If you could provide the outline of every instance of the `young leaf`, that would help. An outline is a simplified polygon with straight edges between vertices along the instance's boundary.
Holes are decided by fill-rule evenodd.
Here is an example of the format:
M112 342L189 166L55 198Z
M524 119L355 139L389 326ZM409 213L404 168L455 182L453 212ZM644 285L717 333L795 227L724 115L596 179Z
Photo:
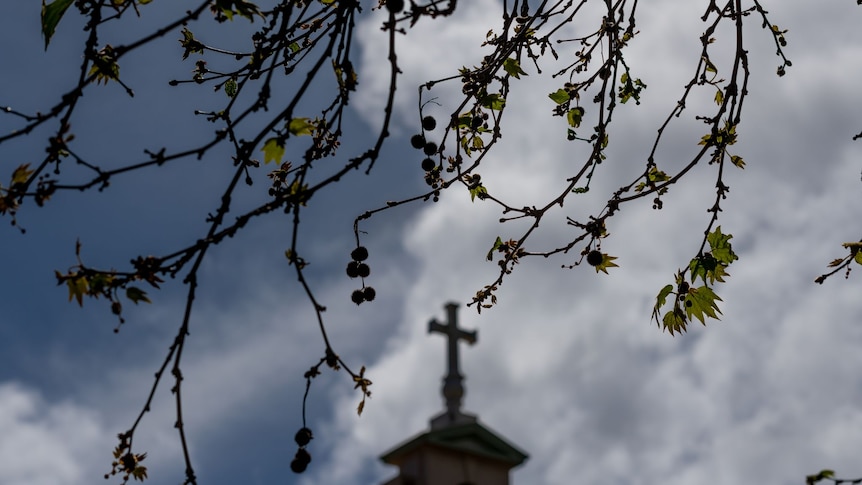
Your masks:
M292 118L288 125L288 129L290 133L297 136L306 135L311 135L314 125L309 118Z
M501 237L498 236L495 241L492 247L488 252L486 258L489 262L493 260L493 255L494 251L495 251L503 245L503 241L502 241Z
M704 56L702 58L705 64L705 70L706 72L717 73L717 69L716 67L708 57Z
M69 302L74 298L78 302L79 306L83 306L83 296L88 293L88 280L84 277L80 277L76 278L71 278L65 281L69 290Z
M146 292L136 287L128 287L126 290L126 297L134 303L137 304L141 301L148 303L151 303L151 300L147 297Z
M567 120L570 126L574 128L578 128L581 122L584 111L583 107L575 107L567 112Z
M504 70L511 76L517 79L520 79L520 75L528 75L520 66L517 60L513 58L508 58L504 61L503 66Z
M707 254L694 258L690 262L689 269L691 273L691 279L694 283L698 277L705 283L712 281L712 276L718 265L717 261L711 254L707 253Z
M484 107L489 109L498 111L502 109L505 103L505 99L498 92L493 94L487 94L481 97L480 104Z
M656 298L656 303L654 307L653 313L653 317L656 321L658 325L659 322L659 312L662 307L666 304L666 300L673 290L673 286L669 284L662 288Z
M643 83L641 79L637 78L633 80L630 77L627 72L621 75L619 90L618 95L621 103L625 104L629 99L634 99L637 105L641 103L639 97L642 90L647 87L645 83Z
M73 2L73 0L56 0L51 3L46 5L44 0L42 0L42 6L41 17L42 31L45 42L45 50L47 50L50 41L55 31L57 25L68 8Z
M675 306L674 310L667 312L663 318L662 323L672 336L674 335L674 332L683 333L686 331L687 322L686 318L681 309L677 306Z
M487 189L482 185L480 184L475 187L470 188L469 190L471 198L471 202L474 201L477 196L481 199L480 200L484 199L484 194L487 194Z
M570 97L567 91L561 88L555 92L548 95L549 98L559 105L564 103L570 100Z
M453 126L462 129L470 129L472 125L472 117L469 113L465 113L460 115L457 119L457 121L453 121Z
M609 274L607 270L608 268L617 267L619 266L612 261L618 258L614 257L607 254L603 254L602 260L599 264L594 267L597 273L600 271L606 273L604 274Z
M264 144L262 150L264 154L264 162L267 164L272 161L279 164L285 152L283 142L276 138L269 138Z
M16 168L12 175L11 184L13 187L18 184L22 184L26 183L29 178L34 172L33 170L29 170L29 163L20 165Z
M691 288L685 298L685 311L687 319L697 318L701 323L705 325L705 317L709 317L714 319L719 320L718 314L721 314L716 302L723 300L714 293L712 289L706 286L696 288Z
M93 61L92 66L88 73L88 76L95 76L96 82L107 84L109 80L119 80L119 66L116 62L116 57L113 48L109 45L107 45L99 51Z
M203 54L204 45L195 39L194 35L191 31L184 27L182 31L183 38L179 40L179 41L184 49L183 60L187 59L190 53Z
M729 241L733 236L730 234L722 234L720 225L715 230L707 235L707 240L710 244L712 256L721 263L728 265L739 257L733 252Z
M255 14L263 16L257 6L253 3L243 0L216 0L215 8L216 8L229 20L233 20L233 15L237 14L248 19L249 21L253 21L253 15Z
M147 473L147 467L138 465L133 471L132 474L135 480L143 481L148 478Z
M484 146L484 140L479 136L473 136L471 139L472 145L472 149L477 150L481 150Z

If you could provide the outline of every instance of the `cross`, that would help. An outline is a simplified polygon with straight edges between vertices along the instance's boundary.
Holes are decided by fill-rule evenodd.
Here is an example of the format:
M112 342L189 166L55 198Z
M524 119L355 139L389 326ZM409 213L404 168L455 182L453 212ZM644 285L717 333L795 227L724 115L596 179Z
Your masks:
M462 398L464 394L464 388L462 384L463 378L459 370L458 347L458 340L463 340L472 346L477 340L477 331L464 331L457 327L457 304L451 302L444 305L447 312L447 324L442 324L433 318L429 323L429 333L441 333L448 337L448 372L444 380L442 391L446 404L448 417L453 420L460 415L460 407Z

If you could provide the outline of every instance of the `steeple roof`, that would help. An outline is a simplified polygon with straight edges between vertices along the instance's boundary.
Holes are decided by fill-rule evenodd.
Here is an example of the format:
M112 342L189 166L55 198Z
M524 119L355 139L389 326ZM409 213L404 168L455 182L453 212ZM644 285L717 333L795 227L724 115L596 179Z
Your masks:
M381 460L388 464L399 465L404 457L414 452L420 447L429 446L505 463L510 468L517 466L524 462L528 457L526 453L508 442L490 429L476 421L467 424L454 425L439 429L434 429L420 434L398 445L381 456Z

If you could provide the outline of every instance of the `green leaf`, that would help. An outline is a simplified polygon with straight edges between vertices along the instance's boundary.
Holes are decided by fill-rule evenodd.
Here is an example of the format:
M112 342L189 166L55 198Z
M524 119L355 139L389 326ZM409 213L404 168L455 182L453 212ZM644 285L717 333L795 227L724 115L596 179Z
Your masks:
M151 300L147 297L146 292L136 287L128 287L126 290L126 297L134 303L137 304L141 301L148 303L151 303Z
M733 155L729 158L731 158L731 163L737 167L744 170L745 164L744 160L739 156Z
M265 142L261 151L264 153L264 162L267 164L272 161L276 163L280 163L285 152L285 150L283 142L276 138L270 138Z
M624 104L631 99L635 100L636 104L640 104L640 100L639 97L642 90L648 86L638 78L632 80L628 74L628 72L621 74L618 97L620 98L620 102Z
M13 187L18 184L22 184L26 183L29 178L35 171L29 169L29 163L20 165L16 168L12 175L11 184Z
M107 84L109 80L115 80L119 78L119 66L115 63L103 64L95 63L88 72L88 76L95 76L97 84L103 83Z
M658 169L654 166L652 166L647 174L647 182L641 182L636 185L635 190L638 194L647 188L653 189L657 188L656 184L670 180L670 177L665 172ZM661 189L659 193L661 195L665 189Z
M582 107L576 107L567 111L567 120L570 126L574 128L578 128L581 122L582 118L585 111Z
M350 91L355 91L358 83L358 76L352 65L348 60L339 65L334 59L332 62L335 75L340 88L349 90Z
M179 40L179 41L184 49L183 60L187 59L190 53L203 54L204 48L204 44L196 40L193 33L191 31L184 27L182 31L183 38Z
M662 288L656 298L656 303L654 307L653 314L653 318L655 318L656 322L659 323L659 311L666 303L667 298L673 290L673 286L669 284Z
M98 298L98 293L100 293L111 287L114 277L111 275L103 273L99 273L94 275L90 278L88 283L92 293L94 293Z
M290 133L297 136L306 135L311 135L314 125L309 118L292 118L288 125L288 129Z
M723 101L724 97L723 96L723 92L719 89L718 89L715 96L715 101L717 105L721 105Z
M716 67L707 56L703 56L702 59L705 63L705 68L706 72L717 73L717 69Z
M119 80L119 66L116 62L116 55L111 45L107 45L98 52L88 73L88 76L95 76L96 84L103 83L107 84L109 80Z
M79 306L83 306L83 296L88 293L88 280L84 277L80 277L76 278L71 278L65 281L69 290L69 302L74 298L78 302Z
M484 146L484 140L479 136L473 136L471 140L472 142L472 148L476 150L481 150Z
M232 98L236 96L238 87L236 81L232 78L225 82L224 88L225 92L228 97Z
M520 66L518 62L515 58L509 58L504 61L503 66L504 70L511 76L517 79L520 79L520 75L528 75Z
M480 184L475 187L469 189L470 194L471 198L471 202L474 201L477 196L482 200L484 199L483 195L487 193L487 189L482 185Z
M135 480L143 481L148 478L147 473L147 468L144 466L137 465L133 471L132 474Z
M73 2L73 0L56 0L51 3L46 5L44 0L42 0L42 6L41 17L42 31L45 42L45 49L47 50L50 41L55 32L56 27L68 8Z
M738 259L738 257L733 251L729 241L733 236L730 234L722 234L720 225L715 230L707 235L707 240L710 245L712 256L718 261L726 265L730 265L733 261Z
M503 245L503 241L502 241L501 237L498 236L495 241L493 246L488 252L486 258L489 262L493 260L493 255L494 251L495 251Z
M862 265L862 251L857 251L854 257L855 262L858 264Z
M665 172L660 170L653 166L648 173L648 177L649 181L655 183L660 182L664 182L670 180L670 178Z
M685 311L687 319L697 318L701 323L705 325L705 317L709 317L718 320L721 313L716 302L722 300L716 295L712 289L706 286L702 286L698 288L691 288L685 298Z
M548 95L549 98L559 105L564 103L570 100L570 96L567 91L561 88L555 92Z
M656 298L656 308L659 308L665 305L667 296L673 291L673 285L669 284L664 287L660 291Z
M602 260L599 264L594 267L597 273L600 271L606 273L604 274L609 274L607 269L614 267L618 267L619 266L612 261L619 258L614 257L604 253L602 255Z
M233 15L237 14L248 19L248 20L253 21L253 15L256 14L262 16L258 7L253 3L243 0L216 0L216 8L226 17L230 20L233 20Z
M463 114L458 117L456 126L459 128L470 129L472 125L472 117L468 112L467 114Z
M493 94L486 94L479 100L481 105L486 108L497 111L502 110L505 103L505 99L498 92Z
M691 279L693 283L699 276L705 283L712 282L714 273L718 265L717 261L711 254L707 253L707 254L694 258L690 262L689 269L691 273Z
M675 306L674 310L667 312L662 319L662 323L665 329L667 329L673 337L674 332L681 333L686 332L687 321L681 309Z
M725 278L730 276L726 269L726 265L718 264L710 276L709 283L712 284L716 282L725 282Z

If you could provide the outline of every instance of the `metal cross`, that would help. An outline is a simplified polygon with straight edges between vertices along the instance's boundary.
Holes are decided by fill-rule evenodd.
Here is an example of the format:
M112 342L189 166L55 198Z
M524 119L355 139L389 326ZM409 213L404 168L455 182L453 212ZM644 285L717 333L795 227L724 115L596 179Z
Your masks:
M442 393L446 401L447 413L453 419L460 414L461 401L464 394L463 377L459 372L458 340L463 340L472 346L477 340L477 331L464 331L457 327L457 314L458 304L450 302L445 305L447 313L447 324L442 324L433 318L429 323L429 333L441 333L448 337L448 372L445 378Z

